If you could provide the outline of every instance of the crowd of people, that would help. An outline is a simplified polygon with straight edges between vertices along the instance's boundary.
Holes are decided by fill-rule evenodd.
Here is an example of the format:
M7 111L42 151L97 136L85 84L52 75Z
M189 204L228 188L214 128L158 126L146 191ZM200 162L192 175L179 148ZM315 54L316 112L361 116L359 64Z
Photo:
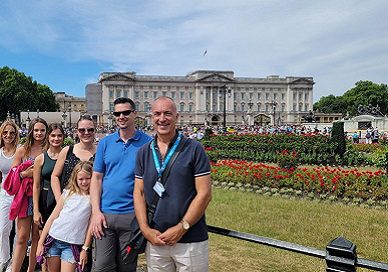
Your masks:
M208 237L205 219L205 211L211 199L210 163L201 144L194 140L203 137L201 129L185 133L180 132L177 127L179 116L174 101L167 97L158 97L152 105L152 120L155 133L154 138L135 127L135 119L137 114L134 102L128 98L119 98L114 101L114 113L117 130L103 138L95 145L96 126L91 117L85 115L80 118L74 130L79 143L62 148L66 133L60 124L48 124L41 117L32 120L25 134L26 142L19 146L20 130L12 120L5 120L0 127L0 170L2 184L0 191L0 270L19 272L26 257L28 242L30 246L28 272L34 271L38 261L44 271L137 271L137 251L128 252L128 246L137 225L147 241L145 252L148 271L208 271ZM10 237L12 226L16 227L16 236L12 244ZM154 209L150 218L150 206Z

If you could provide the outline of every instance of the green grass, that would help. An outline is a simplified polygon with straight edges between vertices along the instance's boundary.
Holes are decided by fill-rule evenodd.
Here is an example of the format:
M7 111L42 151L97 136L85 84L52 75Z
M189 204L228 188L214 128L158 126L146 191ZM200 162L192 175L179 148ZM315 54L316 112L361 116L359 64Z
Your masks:
M268 197L251 193L213 189L213 199L207 211L207 224L282 240L320 249L324 249L331 240L341 235L356 244L358 257L366 258L378 261L388 262L388 214L386 210L368 209L297 199L293 200L280 198ZM210 271L294 271L325 271L325 261L320 259L235 239L214 234L210 234ZM356 271L367 271L359 269Z

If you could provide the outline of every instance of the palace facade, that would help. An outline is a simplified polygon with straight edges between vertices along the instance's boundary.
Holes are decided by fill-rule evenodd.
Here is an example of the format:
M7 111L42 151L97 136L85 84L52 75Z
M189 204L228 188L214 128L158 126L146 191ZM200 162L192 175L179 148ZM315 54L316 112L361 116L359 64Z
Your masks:
M112 124L113 101L119 97L130 97L135 103L139 118L138 122L146 125L150 124L150 109L152 101L162 95L170 97L176 102L180 116L179 124L201 124L233 126L239 124L255 124L264 125L269 124L276 125L298 123L313 109L313 88L314 82L312 77L296 77L288 76L284 78L275 75L264 78L236 77L232 71L199 70L183 76L138 75L134 72L102 72L97 83L86 85L87 113L94 115L100 124Z

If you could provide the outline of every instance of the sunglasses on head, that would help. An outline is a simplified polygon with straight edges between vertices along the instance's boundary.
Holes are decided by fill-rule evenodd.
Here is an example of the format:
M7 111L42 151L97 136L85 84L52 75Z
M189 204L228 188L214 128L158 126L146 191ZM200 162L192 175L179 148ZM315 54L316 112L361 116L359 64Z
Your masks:
M118 117L122 114L125 116L127 116L131 114L131 113L135 111L136 110L124 110L126 111L114 112L113 111L113 115L116 117Z
M83 134L86 133L86 130L88 133L92 133L96 130L93 128L78 128L77 130L81 133Z

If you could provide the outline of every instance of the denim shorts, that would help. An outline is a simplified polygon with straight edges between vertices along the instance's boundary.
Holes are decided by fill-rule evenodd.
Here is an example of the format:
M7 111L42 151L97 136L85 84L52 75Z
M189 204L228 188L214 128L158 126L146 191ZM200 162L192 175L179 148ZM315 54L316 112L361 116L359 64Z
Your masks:
M71 245L72 244L55 239L54 239L53 243L49 250L48 249L47 257L60 257L61 260L74 264L76 263L71 247Z

